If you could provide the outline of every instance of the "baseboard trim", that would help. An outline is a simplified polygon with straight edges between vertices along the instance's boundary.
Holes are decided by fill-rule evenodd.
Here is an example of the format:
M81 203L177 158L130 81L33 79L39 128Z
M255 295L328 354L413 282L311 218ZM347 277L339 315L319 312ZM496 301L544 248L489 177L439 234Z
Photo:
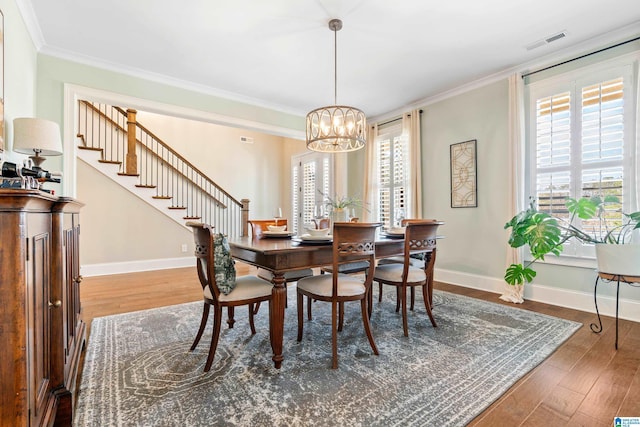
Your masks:
M81 274L86 277L178 268L195 266L195 256L178 258L145 260L127 262L81 265ZM587 312L596 314L592 293L587 293L561 289L539 284L526 284L524 299ZM434 278L435 280L459 286L486 291L499 295L503 293L505 282L501 279L436 268ZM621 298L619 302L619 317L622 319L640 322L640 301L630 300ZM597 298L601 316L615 316L615 298L609 296L601 295Z
M144 260L123 262L81 265L81 274L85 277L97 276L138 272L188 267L195 267L196 263L194 256L186 257L164 259Z
M525 299L587 312L594 313L594 321L596 321L593 294L562 289L539 284L526 284L525 289ZM434 280L456 285L491 292L499 295L503 293L505 282L501 279L435 268ZM619 303L619 318L633 321L640 322L640 301L620 298ZM615 317L615 297L598 294L598 306L601 315Z

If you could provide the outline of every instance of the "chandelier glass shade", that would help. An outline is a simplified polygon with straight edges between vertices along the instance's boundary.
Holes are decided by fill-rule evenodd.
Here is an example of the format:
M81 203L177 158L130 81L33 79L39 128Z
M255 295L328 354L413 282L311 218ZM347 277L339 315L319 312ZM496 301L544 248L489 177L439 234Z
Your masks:
M331 105L315 109L308 113L306 117L306 140L307 148L313 151L324 152L346 152L353 151L363 148L366 143L366 115L359 109L354 107L338 105ZM333 101L337 104L337 33L342 27L342 21L333 18L329 23L329 27L334 33L334 85L335 91Z

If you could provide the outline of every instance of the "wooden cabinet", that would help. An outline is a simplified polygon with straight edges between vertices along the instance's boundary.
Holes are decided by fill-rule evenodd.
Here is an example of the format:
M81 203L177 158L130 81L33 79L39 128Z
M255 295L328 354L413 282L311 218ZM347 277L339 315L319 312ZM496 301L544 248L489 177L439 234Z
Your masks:
M80 203L68 198L59 198L32 190L0 189L0 391L0 425L23 426L56 425L71 425L77 370L85 338L85 324L80 320L78 235Z

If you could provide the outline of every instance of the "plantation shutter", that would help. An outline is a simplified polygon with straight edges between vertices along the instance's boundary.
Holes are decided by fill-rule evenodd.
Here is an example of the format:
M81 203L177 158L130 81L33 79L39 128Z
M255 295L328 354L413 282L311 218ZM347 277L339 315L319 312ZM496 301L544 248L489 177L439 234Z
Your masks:
M595 72L585 72L582 77L571 80L567 77L532 85L530 92L530 109L531 151L532 178L531 195L537 200L538 208L562 220L570 220L565 204L566 198L598 197L615 196L620 200L620 204L608 205L604 223L600 223L597 219L582 222L581 227L587 232L594 235L618 225L623 221L623 211L631 204L625 199L635 188L630 157L633 139L624 122L634 119L629 106L633 88L630 67L626 66ZM593 247L570 241L565 247L564 253L577 256L593 256Z

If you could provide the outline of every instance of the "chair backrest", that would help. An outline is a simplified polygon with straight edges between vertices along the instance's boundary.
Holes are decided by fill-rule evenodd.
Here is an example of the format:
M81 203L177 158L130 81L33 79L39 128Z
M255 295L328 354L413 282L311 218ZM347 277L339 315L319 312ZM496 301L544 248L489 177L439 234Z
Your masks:
M214 300L218 300L220 293L229 294L236 287L236 269L225 237L221 234L214 234L212 226L198 222L192 222L190 221L186 224L193 229L193 238L196 245L195 253L196 259L196 266L198 270L198 277L203 290L208 286Z
M320 229L329 228L331 224L331 222L329 218L321 218L319 219L315 219L313 220L315 224L316 229Z
M411 219L403 223L405 227L404 263L403 282L407 276L410 264L410 256L417 254L431 252L435 249L436 245L437 231L439 226L444 224L444 222L430 219L423 220ZM425 268L428 266L425 260Z
M203 290L208 286L215 299L219 297L220 292L215 282L215 278L214 267L215 263L214 256L214 238L213 227L203 223L190 221L185 224L193 229L195 248L194 254L196 257L196 265L199 279Z
M350 222L348 223L334 223L333 230L333 258L332 263L333 272L339 272L339 264L360 260L367 260L371 266L375 265L375 250L376 230L383 224L379 223L362 223ZM365 284L368 288L371 284L373 277L373 268L369 268ZM337 289L338 277L335 273L333 276L333 295L337 295Z
M275 218L268 220L248 220L249 224L251 225L253 238L261 239L264 237L263 232L268 230L268 226L271 225L275 226L276 224ZM279 226L287 225L287 219L278 219L277 224Z

